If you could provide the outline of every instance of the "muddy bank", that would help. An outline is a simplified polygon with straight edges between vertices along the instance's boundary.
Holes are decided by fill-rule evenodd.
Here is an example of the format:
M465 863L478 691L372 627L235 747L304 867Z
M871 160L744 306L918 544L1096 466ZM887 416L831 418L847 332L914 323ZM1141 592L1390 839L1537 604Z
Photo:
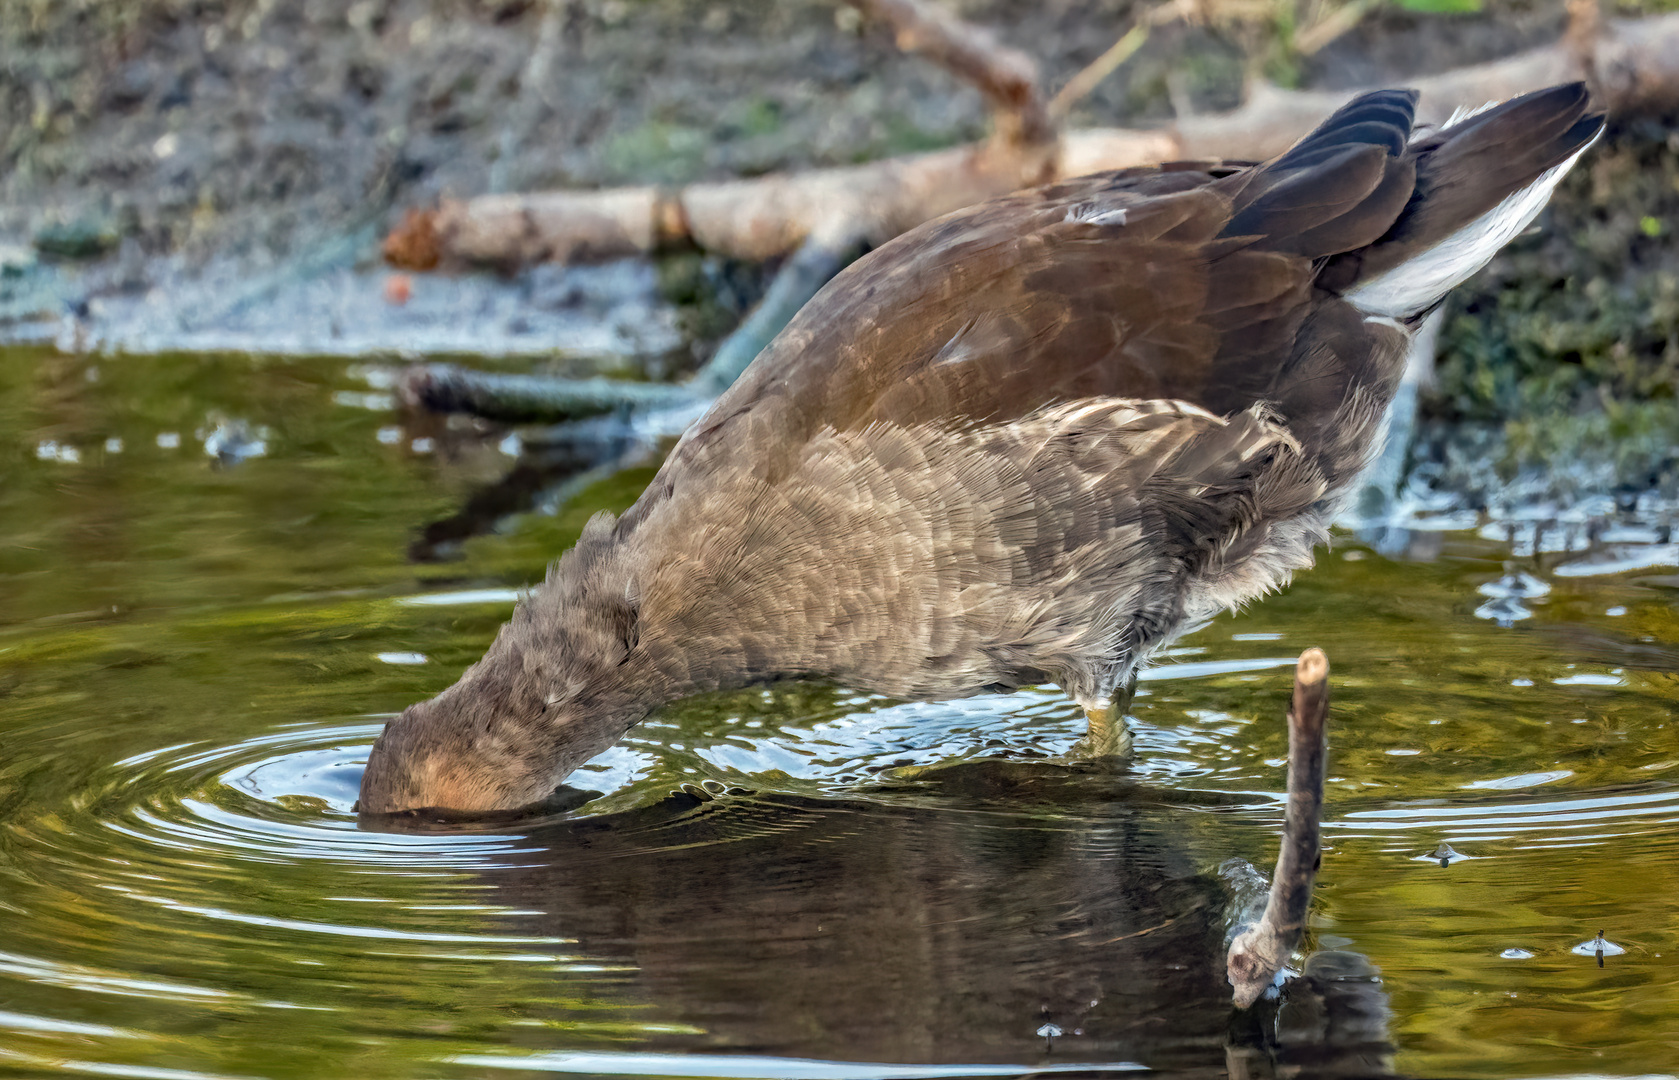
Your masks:
M929 63L900 53L885 33L828 0L88 0L21 0L0 13L0 233L42 239L58 254L94 254L132 239L147 254L284 256L403 203L490 191L714 178L858 161L975 138L986 124L979 95ZM1245 71L1328 86L1404 77L1475 62L1554 38L1562 23L1562 3L1502 4L1485 16L1448 18L1389 13L1371 19L1309 60L1291 59L1279 27L1221 17L1206 28L1175 26L1154 35L1146 51L1086 98L1073 121L1133 124L1237 105ZM963 14L1038 59L1056 87L1111 44L1133 19L1131 0L987 0L956 5Z

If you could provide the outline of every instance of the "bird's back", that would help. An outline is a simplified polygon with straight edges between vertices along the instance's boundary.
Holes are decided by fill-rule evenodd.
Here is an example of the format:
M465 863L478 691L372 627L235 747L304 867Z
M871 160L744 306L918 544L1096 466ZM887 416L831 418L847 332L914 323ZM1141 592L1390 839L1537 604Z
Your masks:
M793 447L825 428L845 431L872 423L970 425L1009 422L1056 403L1103 397L1180 400L1228 416L1263 401L1305 442L1336 441L1329 425L1351 396L1363 392L1384 405L1397 378L1407 330L1532 219L1565 167L1602 128L1582 84L1529 94L1432 133L1413 133L1414 91L1383 91L1359 96L1285 154L1261 165L1191 162L1099 174L991 200L921 226L858 261L817 296L686 436L660 480L703 474L714 455L740 453L747 444ZM662 497L655 483L646 506L627 516L626 529Z

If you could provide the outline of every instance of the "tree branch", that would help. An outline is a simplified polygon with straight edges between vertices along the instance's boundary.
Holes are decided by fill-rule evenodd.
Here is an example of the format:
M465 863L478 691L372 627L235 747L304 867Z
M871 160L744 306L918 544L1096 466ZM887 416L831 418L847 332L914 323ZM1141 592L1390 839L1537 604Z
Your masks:
M893 28L899 51L922 54L978 88L986 96L996 118L997 136L1007 143L1032 146L1054 142L1057 132L1041 96L1039 74L1035 60L1021 51L1000 44L989 30L965 22L943 7L918 0L844 0L860 12Z
M725 338L709 362L683 384L645 383L599 378L578 380L539 375L521 375L483 372L447 364L417 364L406 369L398 381L398 396L406 407L440 413L464 412L507 423L551 423L577 420L615 412L643 413L691 409L719 395L829 280L864 251L863 230L843 221L808 238L780 270L761 301L735 331Z

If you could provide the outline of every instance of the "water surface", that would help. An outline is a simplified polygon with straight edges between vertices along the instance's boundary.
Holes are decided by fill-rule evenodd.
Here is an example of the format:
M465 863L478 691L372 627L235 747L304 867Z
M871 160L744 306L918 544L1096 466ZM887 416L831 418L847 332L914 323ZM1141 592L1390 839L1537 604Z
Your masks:
M1309 644L1330 653L1335 691L1327 850L1307 948L1350 967L1367 1019L1365 1060L1416 1076L1674 1073L1679 1053L1679 599L1668 534L1635 524L1580 553L1531 535L1521 556L1492 528L1413 537L1410 558L1388 558L1347 535L1288 591L1188 638L1148 678L1135 706L1138 756L1129 771L1070 768L1058 760L1080 734L1077 710L1051 692L909 706L828 687L794 685L700 699L661 713L573 781L603 794L577 812L507 830L411 835L358 832L351 808L367 746L392 712L449 684L593 511L626 507L649 477L645 469L599 481L552 514L524 514L450 549L455 561L411 563L413 541L510 465L500 434L402 430L374 374L344 363L223 356L89 358L9 349L0 364L0 1073L153 1077L482 1076L555 1075L862 1077L1013 1075L1025 1070L1223 1076L1230 1055L1275 1051L1277 1028L1232 1019L1221 971L1226 858L1270 865L1279 828L1289 664ZM1624 952L1597 958L1571 951L1601 931ZM1281 1030L1309 1029L1297 995Z

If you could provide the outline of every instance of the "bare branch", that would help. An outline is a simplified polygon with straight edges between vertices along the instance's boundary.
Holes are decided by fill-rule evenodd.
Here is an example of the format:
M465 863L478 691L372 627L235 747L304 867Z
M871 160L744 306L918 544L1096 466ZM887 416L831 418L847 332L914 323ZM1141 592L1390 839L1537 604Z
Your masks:
M519 375L483 372L447 364L416 364L405 371L397 388L406 407L439 413L463 412L509 423L565 422L612 413L646 414L673 410L682 413L681 427L694 417L687 414L721 393L829 280L861 254L864 246L860 230L841 226L812 235L782 267L757 307L720 345L710 361L685 384L640 383L602 378L577 380L540 375Z
M1227 969L1237 1007L1248 1008L1269 986L1298 943L1305 924L1320 857L1320 822L1327 762L1328 662L1321 649L1306 649L1297 664L1289 725L1288 798L1282 844L1267 903L1258 924L1237 935L1228 950Z
M1053 142L1057 131L1042 101L1038 68L1034 59L1020 51L1001 44L990 31L965 22L942 6L917 0L845 0L867 17L882 22L894 30L896 45L903 52L921 54L975 86L986 96L996 116L998 136L1008 143L1033 146Z
M1076 104L1090 93L1145 44L1153 28L1179 18L1192 19L1198 16L1202 0L1172 0L1147 11L1128 32L1098 58L1075 74L1049 102L1048 114L1058 124Z

